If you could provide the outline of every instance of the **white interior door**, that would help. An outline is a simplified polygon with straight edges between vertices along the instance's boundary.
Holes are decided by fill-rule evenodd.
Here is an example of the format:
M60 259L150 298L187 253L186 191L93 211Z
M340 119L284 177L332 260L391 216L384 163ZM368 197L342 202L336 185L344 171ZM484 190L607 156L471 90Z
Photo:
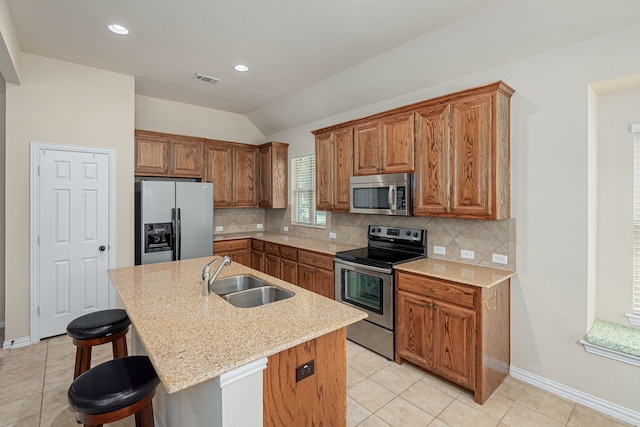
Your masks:
M77 150L55 149L40 149L38 156L39 173L38 178L38 240L39 320L39 339L65 333L67 324L75 318L93 311L105 309L109 307L109 284L106 271L109 267L109 207L110 164L109 153L85 151L79 146Z

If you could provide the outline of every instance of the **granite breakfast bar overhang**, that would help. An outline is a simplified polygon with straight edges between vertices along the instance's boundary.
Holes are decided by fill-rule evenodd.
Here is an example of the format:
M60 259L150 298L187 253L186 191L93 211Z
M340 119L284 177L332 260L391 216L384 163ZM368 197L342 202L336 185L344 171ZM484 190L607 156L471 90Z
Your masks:
M202 268L216 256L196 259L115 269L109 270L108 274L132 322L136 338L154 365L162 384L154 402L158 426L172 425L173 412L180 410L181 416L193 416L192 425L230 425L251 415L251 405L247 396L253 396L254 402L262 397L262 389L256 391L257 383L252 381L245 367L266 364L265 358L311 340L338 330L366 317L364 313L237 263L233 263L222 270L219 278L248 274L295 293L294 297L254 308L236 308L214 293L203 297L201 280ZM238 377L239 382L233 386L246 389L230 391L225 398L224 376ZM241 405L233 402L236 395L246 395ZM258 413L253 407L254 416L262 416L262 401ZM263 379L258 367L259 375L253 374L252 380ZM189 409L178 408L188 401ZM205 392L211 396L201 396Z

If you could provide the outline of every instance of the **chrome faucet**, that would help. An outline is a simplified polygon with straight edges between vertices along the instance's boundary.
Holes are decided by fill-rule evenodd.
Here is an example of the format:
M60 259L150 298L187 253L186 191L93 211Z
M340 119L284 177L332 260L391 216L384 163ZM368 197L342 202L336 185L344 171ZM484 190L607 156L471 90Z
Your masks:
M209 273L211 265L217 261L217 258L208 263L203 269L202 276L203 290L203 294L206 295L211 292L211 285L216 279L223 267L231 264L231 260L229 256L224 256L221 262L211 277Z

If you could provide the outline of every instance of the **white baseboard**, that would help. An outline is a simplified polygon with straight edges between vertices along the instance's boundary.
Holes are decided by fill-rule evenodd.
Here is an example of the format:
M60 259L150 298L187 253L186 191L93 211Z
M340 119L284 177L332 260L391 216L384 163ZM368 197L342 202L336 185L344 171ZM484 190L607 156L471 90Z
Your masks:
M553 381L516 367L510 366L510 372L511 376L542 389L568 399L636 426L640 426L640 413L628 409L621 406Z
M31 339L28 335L27 337L22 337L17 339L4 341L3 345L3 349L8 349L22 347L27 346L32 344Z

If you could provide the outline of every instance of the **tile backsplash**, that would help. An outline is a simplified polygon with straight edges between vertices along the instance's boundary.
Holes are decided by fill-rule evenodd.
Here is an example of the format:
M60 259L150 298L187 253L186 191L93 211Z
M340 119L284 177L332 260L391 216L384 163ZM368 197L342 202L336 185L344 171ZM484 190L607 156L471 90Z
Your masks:
M329 232L336 233L336 240L342 243L364 246L367 244L367 226L371 224L427 229L428 257L505 269L516 270L516 250L515 219L497 220L484 220L426 217L407 217L327 212L327 223L325 229L296 226L291 224L291 212L290 207L286 209L265 209L253 208L215 210L214 226L224 226L224 234L257 230L256 224L264 224L264 230L282 233L286 225L289 234L330 241ZM493 253L509 257L506 265L491 262ZM474 259L465 259L460 256L461 249L474 251ZM443 246L446 254L442 255L433 253L433 246Z
M214 209L214 231L218 227L223 227L223 232L214 232L214 234L227 233L250 232L258 231L257 224L261 224L265 225L265 209L260 208Z

